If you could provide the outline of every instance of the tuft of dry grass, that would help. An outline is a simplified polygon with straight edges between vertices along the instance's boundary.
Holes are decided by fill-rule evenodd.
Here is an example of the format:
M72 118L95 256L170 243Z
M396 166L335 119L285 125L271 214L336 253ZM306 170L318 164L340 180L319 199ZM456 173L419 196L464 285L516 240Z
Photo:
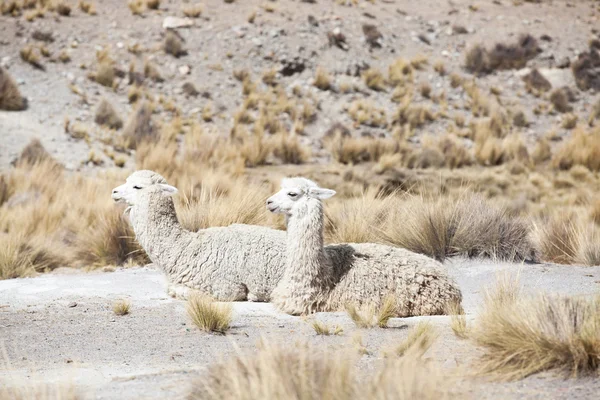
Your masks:
M38 138L34 138L23 148L20 154L15 163L16 166L32 166L45 163L50 164L55 164L56 162L44 147Z
M198 3L196 4L191 4L183 7L183 12L186 17L193 18L197 18L201 16L204 8L202 4Z
M528 297L521 294L515 281L504 279L494 288L486 292L482 311L478 323L473 330L472 337L477 343L485 348L485 353L481 360L481 371L506 380L519 379L545 370L558 370L572 377L595 374L600 366L600 341L598 341L598 332L600 328L600 296L567 297L544 294Z
M163 46L164 51L168 54L170 54L177 58L187 54L187 53L184 49L183 41L179 35L173 31L168 30L166 34Z
M4 68L0 67L0 110L13 111L18 111L25 110L28 104L27 99L22 96L16 83Z
M556 151L552 160L553 166L566 171L576 165L583 165L592 171L596 171L600 170L600 128L595 128L589 132L577 127L563 145Z
M23 238L8 236L10 235L3 234L0 238L0 280L28 276L35 273L30 254L23 252L22 244Z
M310 154L310 150L301 144L297 135L292 135L284 133L278 133L273 139L272 147L273 155L279 159L284 163L289 164L302 164L309 160Z
M120 299L120 300L115 301L112 306L112 309L115 315L123 316L129 314L130 310L130 303L129 301L124 299Z
M343 334L343 330L340 326L336 325L333 326L333 331L332 329L328 324L321 322L317 320L314 320L311 325L315 331L317 335L327 336L334 335L341 335Z
M451 323L450 325L452 330L457 337L464 339L469 336L469 328L467 325L466 317L463 308L459 302L451 302L448 306L446 313L451 316Z
M39 49L37 49L31 45L27 45L20 50L20 55L21 59L31 65L35 68L40 70L45 71L45 68L41 61L39 54Z
M376 310L374 307L370 306L362 307L360 310L355 304L347 304L345 308L349 316L358 328L372 328L376 326L382 328L386 328L388 325L389 319L394 317L396 314L396 307L395 298L390 295L385 298L380 308Z
M523 68L529 60L535 57L540 51L537 40L532 36L528 34L522 34L515 43L508 44L502 43L498 43L489 50L479 44L472 47L468 50L465 56L465 68L472 73L479 75L486 74L498 69L514 69Z
M282 400L287 399L330 399L349 400L355 398L358 387L355 382L356 375L353 359L312 347L307 344L299 344L295 346L269 346L262 344L256 352L235 355L231 360L210 366L202 377L195 381L189 399L215 400L220 399L237 399L241 400L262 399Z
M437 337L438 334L433 326L430 322L420 322L412 328L409 333L407 338L394 349L395 356L403 356L410 352L415 353L419 356L422 356L431 346Z
M332 87L332 81L333 79L329 73L323 68L319 67L316 71L315 77L313 83L314 86L321 90L330 90Z
M156 82L163 82L164 80L158 68L155 64L148 60L146 60L144 64L144 76Z
M97 14L94 3L82 0L80 0L78 4L78 8L83 12L90 15L95 15Z
M578 115L573 113L568 113L563 116L563 121L562 119L561 127L568 130L574 129L577 125L578 119Z
M0 399L7 400L29 400L33 399L38 400L79 400L83 398L73 385L69 384L60 384L55 382L47 383L33 383L24 379L10 377L10 373L8 380L0 381Z
M105 126L111 129L121 129L123 125L123 122L110 103L106 99L102 99L96 110L95 115L95 121L97 124Z
M62 1L60 1L56 6L56 11L59 15L64 16L69 16L71 13L71 6Z
M380 232L382 240L394 245L441 260L449 256L460 255L471 257L487 257L504 260L522 260L535 258L534 247L529 237L530 232L527 222L517 217L511 216L505 208L492 204L479 195L464 194L455 199L441 197L436 200L415 196L397 203L392 212L386 219L387 223Z
M144 3L142 0L131 0L128 2L128 6L130 10L133 15L142 15L145 8Z
M384 77L382 73L378 70L374 68L370 68L362 73L362 77L364 81L366 86L371 89L377 91L384 91L386 82Z
M199 293L192 293L187 301L186 308L188 315L194 324L199 328L207 332L225 333L230 327L232 319L232 314L233 310L231 304L216 303L214 300L207 296Z

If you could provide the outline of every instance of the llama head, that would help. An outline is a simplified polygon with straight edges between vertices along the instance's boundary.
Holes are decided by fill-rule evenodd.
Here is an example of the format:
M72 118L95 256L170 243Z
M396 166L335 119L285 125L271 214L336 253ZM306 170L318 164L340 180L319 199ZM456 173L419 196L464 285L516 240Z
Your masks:
M124 202L131 206L137 205L142 195L150 192L159 193L166 195L173 195L177 193L177 189L175 187L168 185L165 179L157 173L147 170L141 170L133 173L126 179L126 183L117 187L112 190L112 197L115 202Z
M300 177L286 178L282 180L281 186L281 190L267 199L267 207L270 212L284 214L288 216L294 215L301 210L305 210L308 205L312 202L320 203L321 200L328 199L336 194L335 190L321 188L314 182L308 179Z

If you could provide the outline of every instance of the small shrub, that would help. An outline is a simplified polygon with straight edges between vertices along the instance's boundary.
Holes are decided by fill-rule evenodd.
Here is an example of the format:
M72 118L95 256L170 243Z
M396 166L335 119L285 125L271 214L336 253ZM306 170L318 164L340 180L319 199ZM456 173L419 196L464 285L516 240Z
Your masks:
M22 97L19 89L16 83L4 68L0 67L0 110L13 111L18 111L25 110L28 106L26 98Z
M181 56L188 54L184 49L183 45L183 41L177 34L170 30L168 30L166 34L164 43L163 48L166 53L172 55L177 58Z
M367 87L373 90L380 91L385 90L385 79L383 75L378 69L370 68L363 73L363 79Z
M382 303L379 309L376 310L373 306L369 306L358 309L354 304L346 304L346 312L358 328L372 328L376 326L382 328L386 328L390 318L396 317L396 311L395 298L392 296L387 296Z
M158 10L160 6L160 0L146 0L146 7L149 9L154 10Z
M520 294L518 290L501 284L500 287L486 293L483 309L472 336L477 343L485 348L485 354L481 361L482 372L491 374L502 379L519 379L541 371L556 369L572 377L595 374L600 364L598 357L600 346L597 335L600 324L600 300L599 296L575 297L553 296L544 294L533 297L526 297Z
M184 15L190 18L197 18L201 16L203 11L203 5L198 3L199 4L188 5L183 7L183 11Z
M452 330L456 336L463 339L468 337L469 331L464 311L462 307L459 302L451 302L448 307L447 314L450 315L451 321L450 325Z
M302 164L306 162L310 155L310 151L300 143L297 135L291 135L284 133L280 133L274 138L273 149L273 155L281 160L284 164Z
M312 321L312 326L315 331L316 334L319 335L327 336L334 335L341 335L343 334L343 330L340 326L336 325L333 328L333 332L331 329L328 325L324 323L317 320Z
M321 90L330 90L332 87L332 78L328 72L324 69L324 68L321 67L317 68L313 84L316 87Z
M569 96L567 91L564 88L554 89L550 95L550 100L555 110L561 113L567 113L572 111L572 108L569 103Z
M20 56L22 60L28 63L34 67L34 68L39 69L45 71L45 67L41 62L40 57L38 54L39 50L36 52L36 48L31 45L27 45L20 50Z
M414 352L421 357L431 346L437 337L434 327L428 322L420 322L410 330L408 336L401 344L396 347L394 351L397 356L403 356L409 352Z
M207 332L225 333L230 327L232 319L232 306L229 304L217 304L210 298L204 295L197 293L193 293L189 298L187 302L186 308L188 315L194 324L199 328Z
M112 308L113 312L117 315L122 316L129 314L130 310L130 302L122 299L123 300L118 300L114 302Z
M121 129L123 125L123 121L118 115L112 106L106 99L103 99L96 110L95 117L95 121L97 124L105 126L111 129Z

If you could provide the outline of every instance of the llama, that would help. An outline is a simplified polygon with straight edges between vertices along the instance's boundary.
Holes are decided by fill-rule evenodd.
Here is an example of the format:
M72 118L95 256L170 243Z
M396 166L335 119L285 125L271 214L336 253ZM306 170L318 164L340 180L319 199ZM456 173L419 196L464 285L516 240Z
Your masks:
M271 300L279 309L293 315L305 314L322 311L336 311L344 308L346 304L366 304L380 306L387 295L394 295L397 316L435 315L444 314L450 302L461 302L461 293L453 279L449 277L440 263L423 255L414 253L404 249L372 243L347 244L324 246L323 233L324 219L322 201L335 195L335 191L318 187L315 183L303 177L283 179L280 191L267 199L267 207L271 212L284 214L287 222L287 236L286 267L282 278L272 293Z
M129 219L137 240L152 261L166 273L170 282L168 291L171 296L179 298L187 298L189 289L194 289L210 295L220 301L269 301L271 292L282 276L285 264L285 232L264 227L240 224L235 224L228 227L213 227L193 232L188 231L182 227L178 221L172 196L177 193L177 189L169 185L163 177L152 171L143 170L135 172L127 178L126 183L112 190L112 198L117 202L124 202L128 204Z

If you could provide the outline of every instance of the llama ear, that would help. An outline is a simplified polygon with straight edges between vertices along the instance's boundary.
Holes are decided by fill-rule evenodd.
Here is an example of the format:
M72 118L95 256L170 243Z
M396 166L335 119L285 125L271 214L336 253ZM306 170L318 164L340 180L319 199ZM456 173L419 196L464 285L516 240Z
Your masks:
M318 188L310 188L309 191L310 195L318 199L323 200L333 197L336 193L336 191L330 189L320 188L316 187Z
M166 184L158 184L158 186L162 189L163 193L170 195L174 195L178 193L178 189L173 186Z

